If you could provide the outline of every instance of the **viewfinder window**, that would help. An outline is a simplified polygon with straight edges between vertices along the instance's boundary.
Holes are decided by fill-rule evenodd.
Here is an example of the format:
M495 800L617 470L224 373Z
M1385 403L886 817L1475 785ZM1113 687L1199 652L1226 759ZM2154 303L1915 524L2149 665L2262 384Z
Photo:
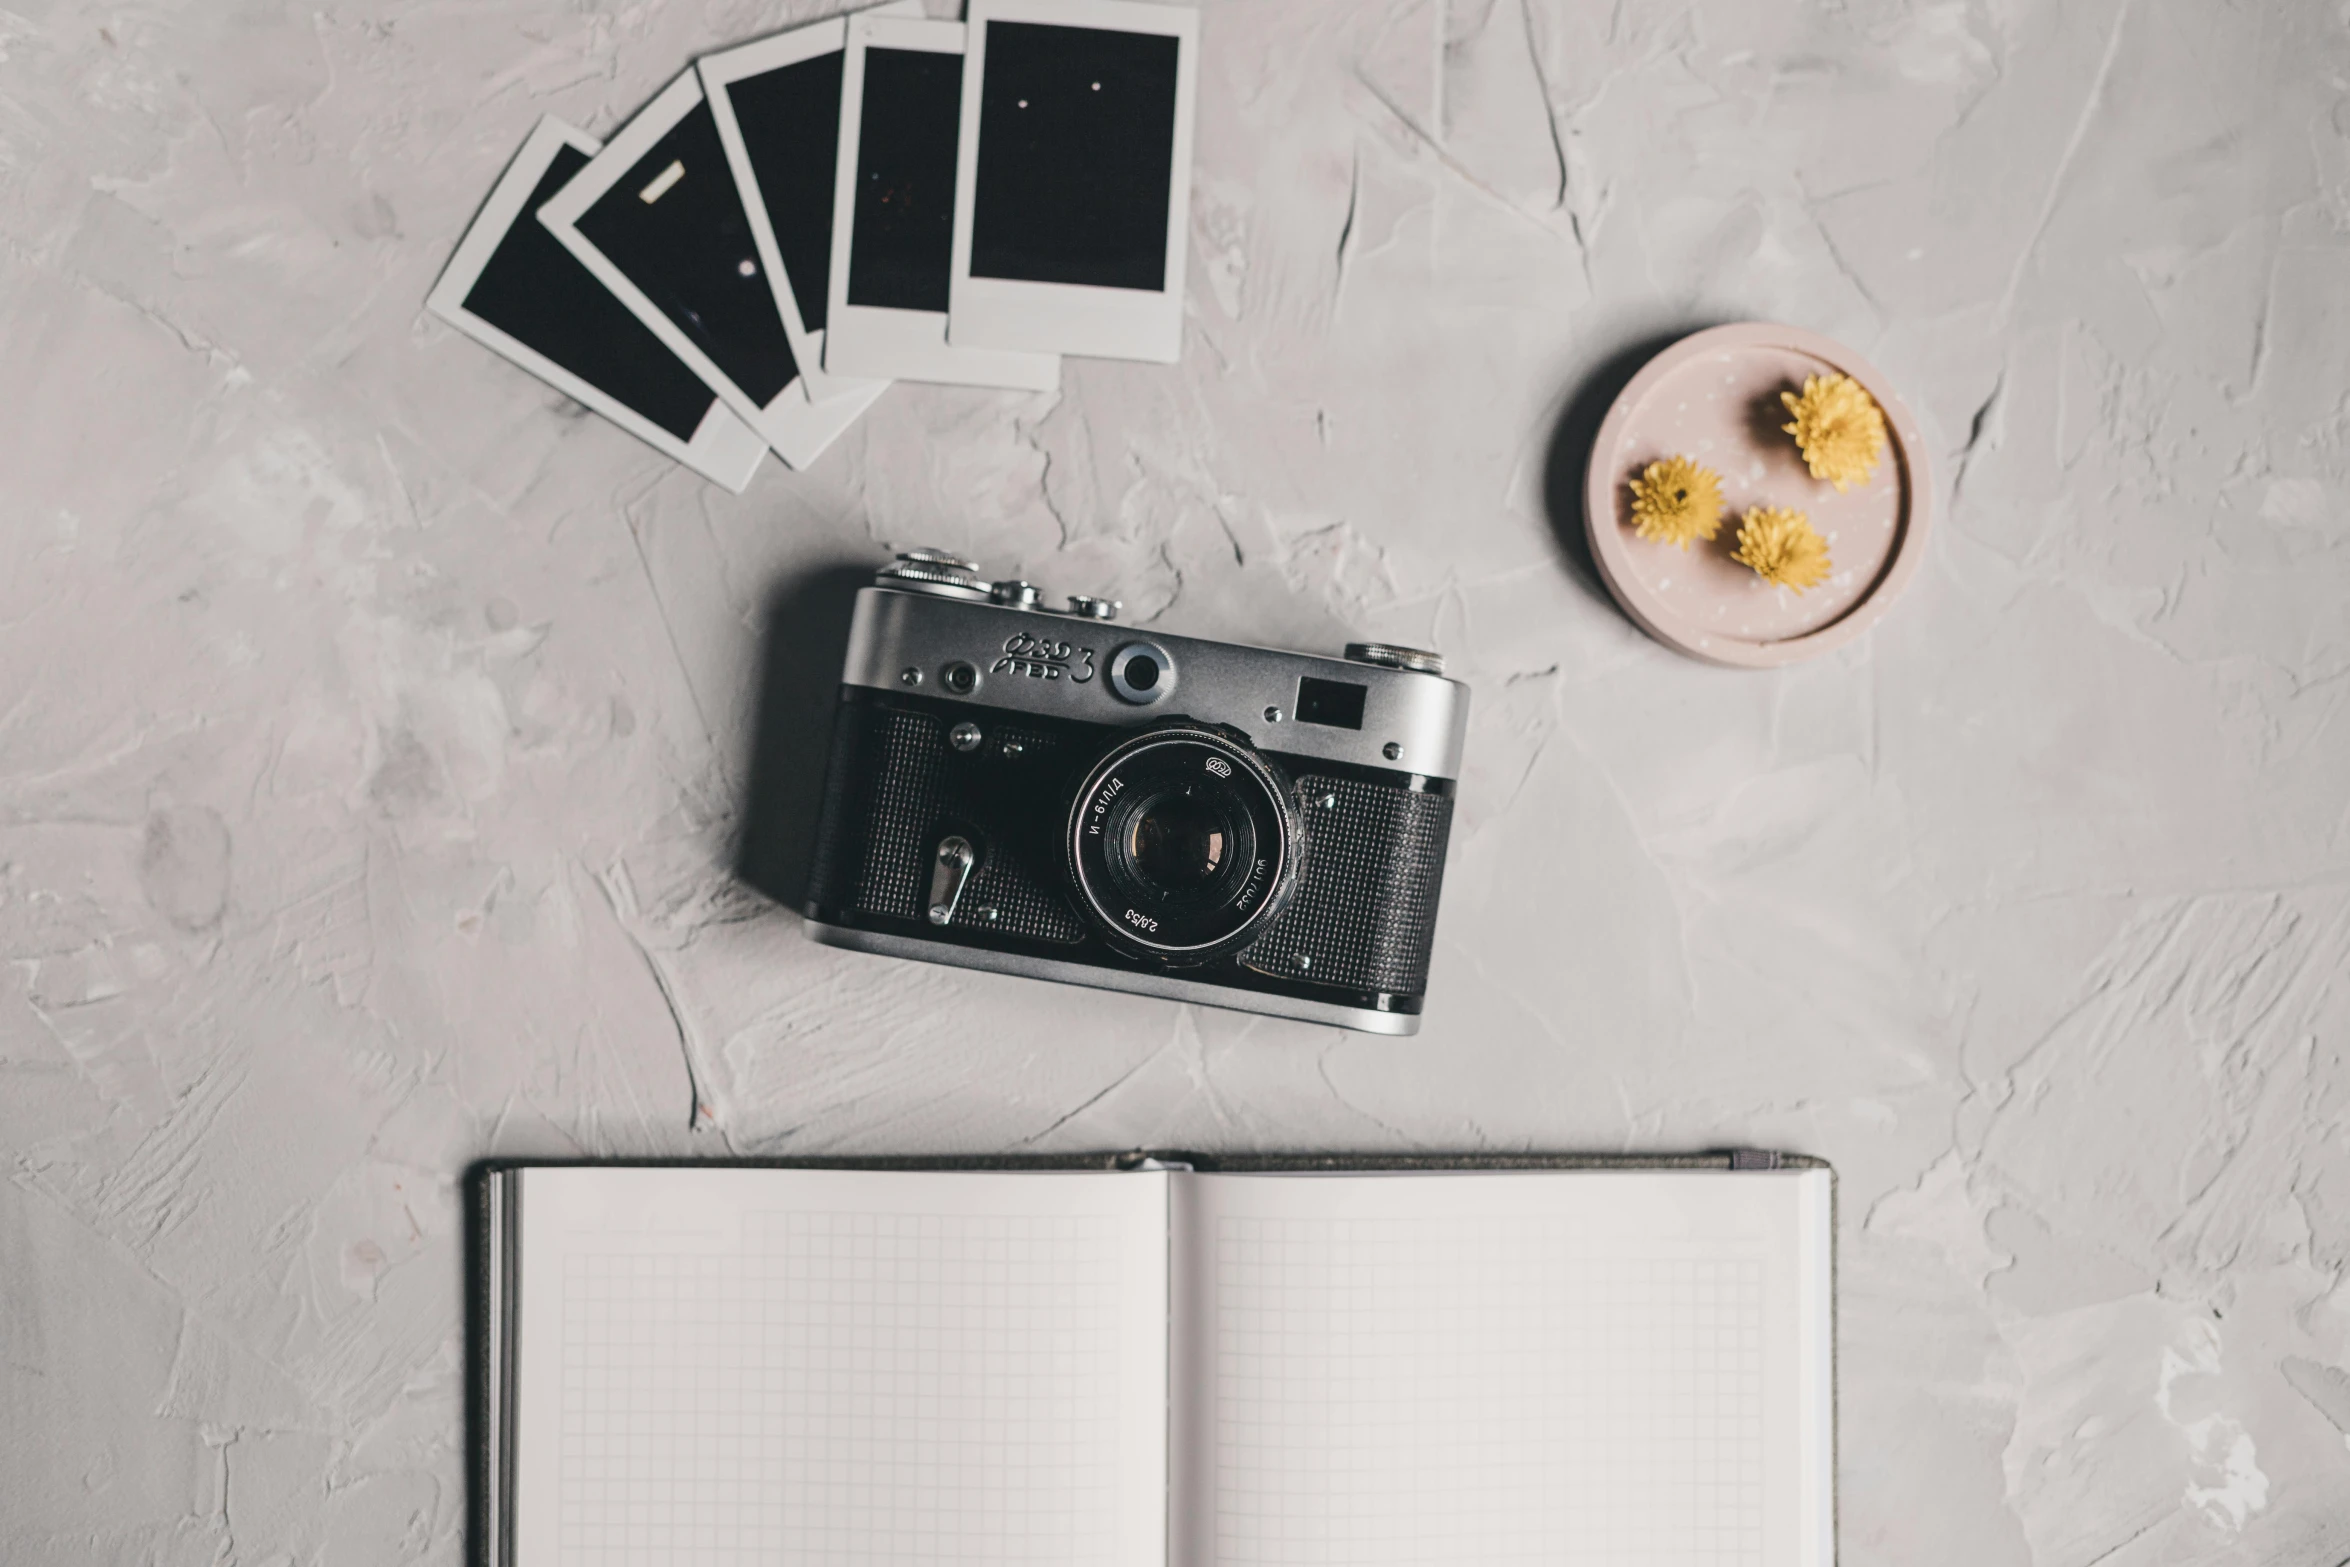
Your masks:
M1368 687L1351 683L1309 678L1300 679L1296 708L1297 719L1302 722L1354 730L1362 729Z

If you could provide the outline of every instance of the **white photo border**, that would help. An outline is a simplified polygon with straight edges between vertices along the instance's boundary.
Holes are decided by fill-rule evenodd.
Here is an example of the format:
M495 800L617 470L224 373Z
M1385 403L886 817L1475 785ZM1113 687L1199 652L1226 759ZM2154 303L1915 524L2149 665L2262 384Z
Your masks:
M747 216L755 245L810 397L819 400L858 388L862 383L836 376L822 368L823 332L807 328L728 92L733 83L844 50L847 19L835 17L796 28L701 58L695 64Z
M540 120L499 179L427 297L426 309L463 333L670 458L738 495L747 487L769 445L717 396L690 439L682 440L604 391L467 309L464 301L515 223L536 221L525 209L532 192L560 151L569 147L593 159L603 144L552 116Z
M538 218L634 314L650 328L794 469L806 468L886 388L864 387L819 403L812 401L802 378L797 376L763 407L729 377L577 228L577 220L633 167L653 145L704 101L699 75L690 65L614 136L594 160L539 209Z
M1059 387L1060 363L1057 355L973 348L948 342L948 313L853 305L847 302L867 47L961 54L965 32L963 23L867 14L848 18L845 52L824 367L830 374L1048 391Z
M949 340L958 346L1045 350L1071 355L1173 363L1179 360L1183 337L1200 13L1195 7L1136 0L969 0L950 280ZM992 21L1029 22L1094 30L1171 36L1178 40L1175 115L1163 285L1159 291L975 277L970 273L987 27Z

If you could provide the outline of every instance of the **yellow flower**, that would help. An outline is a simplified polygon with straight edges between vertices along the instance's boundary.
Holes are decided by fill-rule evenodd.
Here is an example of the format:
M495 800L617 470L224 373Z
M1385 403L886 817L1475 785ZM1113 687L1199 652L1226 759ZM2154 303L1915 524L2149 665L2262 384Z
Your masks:
M1812 477L1831 481L1840 493L1869 477L1886 441L1883 413L1857 381L1842 374L1807 378L1801 395L1783 392L1780 399L1794 420L1783 428L1795 437Z
M1643 474L1630 480L1636 529L1641 538L1670 543L1685 551L1692 540L1712 541L1719 529L1723 507L1718 475L1679 455L1649 464Z
M1824 581L1832 568L1827 544L1802 512L1767 506L1750 509L1743 520L1733 558L1752 569L1767 582L1801 592Z

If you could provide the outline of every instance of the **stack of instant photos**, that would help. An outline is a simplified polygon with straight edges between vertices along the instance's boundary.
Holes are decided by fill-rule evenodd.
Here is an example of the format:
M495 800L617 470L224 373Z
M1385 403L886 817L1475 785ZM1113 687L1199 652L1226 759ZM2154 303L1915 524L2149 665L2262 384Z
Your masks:
M907 2L802 26L701 58L604 144L551 118L540 122L497 184L427 301L435 314L697 472L740 492L769 448L795 469L813 461L895 378L1036 391L1057 387L1062 354L1174 362L1180 351L1199 13L1142 0L971 0L966 22L929 20Z

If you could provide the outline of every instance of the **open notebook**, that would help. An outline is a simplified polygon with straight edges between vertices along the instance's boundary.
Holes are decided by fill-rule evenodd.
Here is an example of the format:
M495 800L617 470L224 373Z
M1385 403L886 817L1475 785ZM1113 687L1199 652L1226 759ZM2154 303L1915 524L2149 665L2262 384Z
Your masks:
M1832 1175L1818 1164L1725 1158L1443 1172L1136 1168L942 1170L610 1165L500 1167L484 1177L483 1538L497 1567L746 1567L758 1564L1084 1563L1104 1567L1536 1562L1777 1567L1833 1561Z

